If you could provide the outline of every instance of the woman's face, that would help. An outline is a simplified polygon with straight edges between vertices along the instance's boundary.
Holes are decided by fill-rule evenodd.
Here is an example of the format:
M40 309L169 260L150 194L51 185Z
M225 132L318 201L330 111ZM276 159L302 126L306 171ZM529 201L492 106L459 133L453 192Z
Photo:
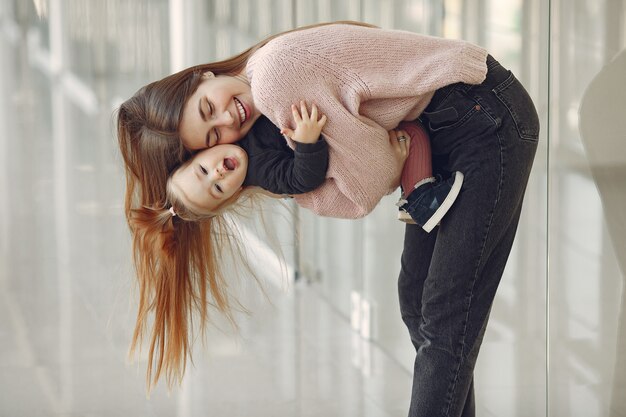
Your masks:
M176 171L172 177L172 184L174 191L184 204L200 212L212 212L242 188L248 165L248 157L245 151L237 145L228 144L213 147L197 153L189 163Z
M203 75L204 79L185 105L179 131L184 146L190 150L196 150L209 148L217 144L224 144L233 143L242 138L250 129L260 115L254 105L249 84L242 78L226 75L220 75L216 76L208 72Z

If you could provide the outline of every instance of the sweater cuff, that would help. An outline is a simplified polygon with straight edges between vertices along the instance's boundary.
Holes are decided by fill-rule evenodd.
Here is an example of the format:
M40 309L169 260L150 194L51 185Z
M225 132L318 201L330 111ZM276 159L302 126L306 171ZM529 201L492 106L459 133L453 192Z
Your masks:
M488 53L484 48L470 43L466 43L462 55L464 56L463 61L464 64L461 68L461 73L462 79L467 80L466 83L471 84L480 84L485 80L487 72L487 66L486 61Z
M327 148L327 143L321 135L316 143L305 143L295 142L295 151L301 153L313 153L318 152Z

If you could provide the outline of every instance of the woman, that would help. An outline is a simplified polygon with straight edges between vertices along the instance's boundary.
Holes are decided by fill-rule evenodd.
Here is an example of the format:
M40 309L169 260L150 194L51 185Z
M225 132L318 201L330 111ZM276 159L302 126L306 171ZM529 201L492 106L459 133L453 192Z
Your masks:
M198 149L237 138L262 113L278 126L286 126L291 114L284 104L304 98L314 101L329 120L323 131L329 145L331 165L325 183L314 191L296 197L298 203L322 215L349 218L361 217L370 212L382 197L398 186L401 162L386 133L403 121L419 117L431 135L434 171L444 174L459 171L465 174L464 183L456 202L438 228L428 234L416 226L407 225L398 286L402 316L416 349L410 416L474 416L473 371L495 293L512 246L539 133L538 118L531 99L516 78L481 48L465 42L346 24L331 24L284 33L234 59L225 95L202 85L175 101L182 110L180 121L168 135L179 136L186 149ZM196 71L214 70L209 65L197 67ZM237 82L251 87L238 90Z

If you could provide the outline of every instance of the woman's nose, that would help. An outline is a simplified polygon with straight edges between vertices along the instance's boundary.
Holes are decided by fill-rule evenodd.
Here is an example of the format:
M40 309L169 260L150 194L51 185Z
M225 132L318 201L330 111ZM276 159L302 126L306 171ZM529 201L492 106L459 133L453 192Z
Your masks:
M219 117L216 122L216 125L223 126L231 126L234 122L234 118L230 112L231 111L225 110Z

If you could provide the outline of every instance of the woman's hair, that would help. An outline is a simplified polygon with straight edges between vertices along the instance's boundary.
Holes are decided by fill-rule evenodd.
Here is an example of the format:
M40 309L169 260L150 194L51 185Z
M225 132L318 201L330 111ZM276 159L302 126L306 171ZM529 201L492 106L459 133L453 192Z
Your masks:
M117 115L117 132L120 150L124 161L126 180L125 213L133 239L133 257L139 285L139 309L130 351L131 355L141 344L144 333L153 314L153 321L150 340L147 375L149 390L164 372L170 387L175 378L180 381L184 373L187 357L191 352L190 338L193 312L198 312L202 331L208 319L208 306L212 306L232 320L232 302L227 290L228 284L220 267L223 252L228 251L244 262L239 235L221 213L228 204L222 206L219 213L198 213L186 208L167 185L168 179L175 169L191 157L191 152L185 149L179 135L179 128L185 103L201 84L203 73L210 71L217 75L223 74L234 75L243 71L251 54L274 38L290 32L339 23L376 27L365 23L348 21L316 24L273 35L230 59L191 67L144 86L120 106ZM241 196L237 195L226 203L231 203ZM173 206L176 217L168 210Z

